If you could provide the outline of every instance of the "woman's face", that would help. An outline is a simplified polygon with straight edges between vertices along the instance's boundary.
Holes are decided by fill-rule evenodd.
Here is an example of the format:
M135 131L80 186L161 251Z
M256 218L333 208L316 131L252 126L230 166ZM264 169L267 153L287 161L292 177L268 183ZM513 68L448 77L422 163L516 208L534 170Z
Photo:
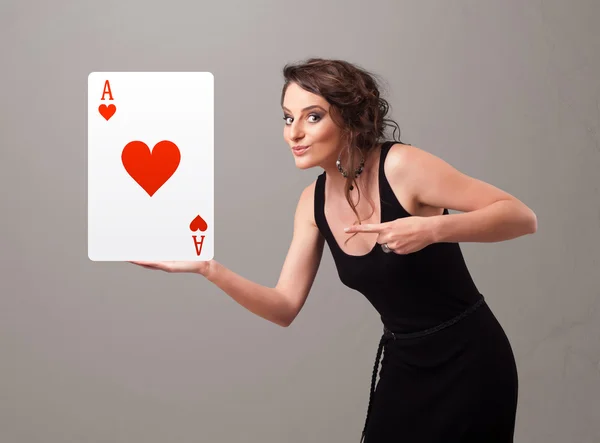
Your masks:
M330 106L324 98L303 89L295 83L291 83L286 90L282 107L284 115L284 139L292 150L297 168L306 169L316 166L324 166L334 162L339 154L342 130L334 123L329 113ZM297 152L292 149L296 146L307 146L306 150Z

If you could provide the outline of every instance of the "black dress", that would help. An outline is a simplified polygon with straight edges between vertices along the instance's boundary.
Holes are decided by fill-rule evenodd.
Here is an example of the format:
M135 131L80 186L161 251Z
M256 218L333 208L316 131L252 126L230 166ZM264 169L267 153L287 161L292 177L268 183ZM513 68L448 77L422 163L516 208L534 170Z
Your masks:
M513 443L518 392L517 369L512 349L506 334L473 282L458 243L435 243L415 253L404 255L384 252L378 243L365 255L351 255L344 252L334 238L324 214L326 172L317 178L315 193L315 220L331 251L340 278L343 284L362 293L379 313L384 329L377 355L371 383L371 393L363 437L365 443L461 443L466 442ZM382 223L410 215L398 201L384 173L385 158L391 146L398 142L389 141L382 145L379 167L379 191ZM375 389L375 381L382 351L381 369Z

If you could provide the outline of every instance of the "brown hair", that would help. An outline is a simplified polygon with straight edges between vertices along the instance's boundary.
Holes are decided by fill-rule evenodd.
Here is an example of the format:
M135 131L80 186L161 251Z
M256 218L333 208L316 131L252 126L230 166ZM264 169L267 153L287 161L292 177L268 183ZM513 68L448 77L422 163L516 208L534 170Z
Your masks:
M345 196L360 224L360 217L350 197L350 187L356 183L360 202L360 191L354 177L354 171L358 168L361 154L366 158L377 145L386 140L384 132L387 126L394 127L392 138L395 142L395 131L401 132L398 124L393 120L386 117L390 109L389 103L380 96L380 86L375 75L356 65L342 60L317 58L310 58L300 63L285 65L283 69L284 84L281 96L281 106L283 103L285 93L290 83L295 83L305 90L323 97L330 104L332 120L342 129L343 137L348 146L349 164L343 168L348 172L345 187Z

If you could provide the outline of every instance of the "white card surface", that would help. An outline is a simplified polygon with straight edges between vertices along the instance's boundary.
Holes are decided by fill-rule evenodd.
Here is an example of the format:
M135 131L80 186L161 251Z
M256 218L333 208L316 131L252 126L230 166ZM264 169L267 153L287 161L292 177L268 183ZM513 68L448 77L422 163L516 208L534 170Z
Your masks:
M94 72L88 75L88 258L93 261L119 261L212 260L214 255L214 77L210 72Z

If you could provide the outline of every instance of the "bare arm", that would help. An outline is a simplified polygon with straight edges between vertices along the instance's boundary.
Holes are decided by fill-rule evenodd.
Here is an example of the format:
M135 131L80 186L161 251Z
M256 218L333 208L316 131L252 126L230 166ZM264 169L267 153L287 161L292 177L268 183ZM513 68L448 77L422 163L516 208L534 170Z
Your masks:
M278 282L274 288L267 287L246 279L213 260L205 277L234 299L238 303L253 313L283 327L289 326L303 307L311 288L320 264L324 244L324 240L314 222L314 183L303 190L297 206L294 221L293 238L283 265Z

